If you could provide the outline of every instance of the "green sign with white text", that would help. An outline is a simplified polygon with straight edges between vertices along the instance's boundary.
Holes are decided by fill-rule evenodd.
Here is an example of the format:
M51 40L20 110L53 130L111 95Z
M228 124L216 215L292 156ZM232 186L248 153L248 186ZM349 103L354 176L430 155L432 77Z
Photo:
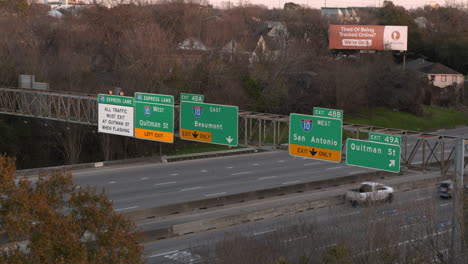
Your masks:
M399 145L353 139L348 138L346 146L346 164L349 165L362 167L386 171L398 173L400 170L400 147Z
M339 119L335 119L323 117L297 114L290 114L289 141L289 151L290 155L323 160L334 162L341 162L342 131L342 121Z
M396 145L400 146L401 142L401 136L391 135L384 134L371 132L369 134L369 141L378 142Z
M238 107L234 106L230 106L192 102L181 101L180 108L180 138L186 140L196 141L223 145L234 146L238 146Z
M134 127L135 131L134 135L137 138L162 142L173 143L174 139L174 101L173 96L167 95L140 93L136 93L134 98L135 102L134 110L135 112L135 123Z
M180 101L183 102L181 101L195 102L199 102L203 103L204 101L204 95L194 94L181 93L180 96Z
M314 116L320 116L329 118L333 118L343 120L343 110L330 109L324 108L315 107L314 106L313 111Z

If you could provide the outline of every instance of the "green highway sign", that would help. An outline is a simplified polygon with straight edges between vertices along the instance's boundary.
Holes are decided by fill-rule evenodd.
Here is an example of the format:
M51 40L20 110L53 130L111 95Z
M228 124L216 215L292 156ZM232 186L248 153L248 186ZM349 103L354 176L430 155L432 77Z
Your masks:
M398 173L400 170L400 146L398 145L376 142L353 139L347 139L346 150L346 164L349 165L362 167Z
M195 102L199 102L203 103L204 101L204 95L194 94L181 93L180 96L180 101L183 102L181 101Z
M399 146L401 143L401 136L391 135L376 133L370 132L369 135L369 141L384 143L390 144L397 145Z
M181 101L180 108L180 139L203 142L223 145L234 146L238 146L238 107L232 106L221 105L192 102Z
M342 131L342 121L339 119L333 119L324 117L296 114L290 114L289 141L289 151L290 155L323 160L334 162L341 162Z
M135 114L135 137L137 138L169 143L173 143L174 139L174 101L173 96L167 95L140 93L135 93L135 104L134 108Z
M315 116L319 116L323 117L332 118L343 120L343 110L330 109L324 108L314 107L313 110L313 115Z

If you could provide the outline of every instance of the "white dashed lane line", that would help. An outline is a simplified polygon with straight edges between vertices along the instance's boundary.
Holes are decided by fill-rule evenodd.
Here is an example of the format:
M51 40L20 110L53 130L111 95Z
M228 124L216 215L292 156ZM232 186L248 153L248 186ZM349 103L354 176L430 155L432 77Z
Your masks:
M220 192L222 193L218 193L208 194L204 196L206 197L218 196L226 194L226 192Z
M116 182L115 181L111 181L111 182L108 183L110 184L115 184Z
M319 162L314 162L312 163L307 163L303 165L306 166L307 166L319 164Z
M282 185L286 185L291 184L300 183L300 181L298 180L294 181L291 181L282 183Z
M206 170L201 170L202 173L203 171L203 173L208 171Z
M176 173L172 173L174 174L171 174L171 176L178 176L180 174Z
M165 185L177 183L174 181L170 182L166 182L154 184L156 186Z
M420 201L430 199L433 197L423 197L421 198L415 199L415 201Z
M263 180L276 178L278 176L266 176L268 177L263 177L257 179L259 180Z
M152 258L156 257L163 256L170 254L179 252L179 250L174 250L176 251L171 251L167 252L154 255L149 256L148 258Z
M117 209L113 210L115 211L118 211L129 210L138 208L140 206L132 206L130 207L123 208Z
M238 175L249 174L253 172L251 171L246 171L248 172L242 172L234 173L230 174L233 176Z
M141 180L145 180L150 179L146 177L142 177L144 178L141 178Z
M337 166L339 167L331 167L324 169L327 170L332 170L344 168L341 166Z
M365 170L360 170L362 171L357 171L349 173L349 175L352 175L364 173L368 172Z
M440 207L442 207L450 205L452 203L444 203L446 204L441 204Z
M199 189L203 188L201 186L197 186L197 187L188 188L184 189L179 190L181 191L186 191Z
M283 160L279 160L276 162L281 163L286 162Z
M260 164L257 163L255 163L251 165L255 166L258 166Z
M255 236L263 234L273 232L277 230L275 229L271 229L273 230L268 230L260 232L257 232L253 234Z
M226 167L227 169L231 169L235 167L229 166L231 167Z

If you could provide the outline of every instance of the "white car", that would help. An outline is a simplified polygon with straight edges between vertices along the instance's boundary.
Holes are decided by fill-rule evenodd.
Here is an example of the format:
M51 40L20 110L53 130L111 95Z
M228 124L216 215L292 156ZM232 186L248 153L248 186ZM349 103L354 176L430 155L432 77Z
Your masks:
M359 188L350 190L346 192L346 200L350 202L354 207L358 204L374 202L381 201L387 201L392 202L393 198L393 192L394 192L393 188L377 182L362 182Z

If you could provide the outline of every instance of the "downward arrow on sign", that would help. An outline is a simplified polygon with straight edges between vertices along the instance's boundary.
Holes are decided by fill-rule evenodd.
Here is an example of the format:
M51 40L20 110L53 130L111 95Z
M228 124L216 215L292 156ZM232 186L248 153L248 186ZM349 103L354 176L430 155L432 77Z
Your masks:
M316 155L317 151L316 152L314 148L311 149L313 150L310 150L311 155L314 156Z
M198 135L197 132L195 132L191 134L194 136L192 137L197 138Z
M229 142L227 143L231 143L232 142L234 138L233 138L230 136L225 139Z

